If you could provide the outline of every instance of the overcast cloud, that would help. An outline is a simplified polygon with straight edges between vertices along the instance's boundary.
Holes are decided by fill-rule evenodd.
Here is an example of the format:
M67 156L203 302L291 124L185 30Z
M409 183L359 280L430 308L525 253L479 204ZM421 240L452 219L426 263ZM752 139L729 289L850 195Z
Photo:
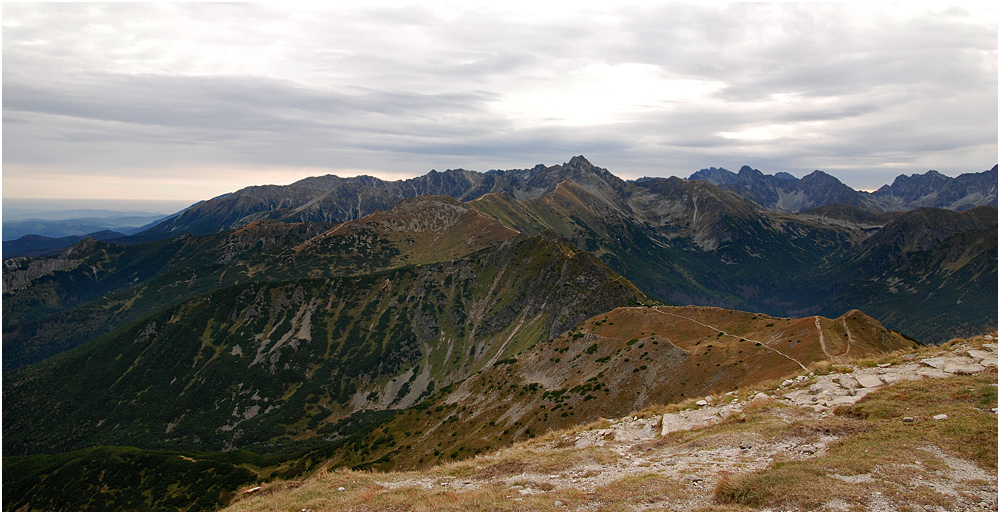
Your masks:
M485 170L561 163L578 154L622 177L686 175L712 165L736 170L745 163L770 174L783 170L799 177L820 168L856 188L873 189L900 175L936 169L951 176L988 169L997 162L997 11L962 5L929 9L837 4L640 5L543 11L490 5L450 7L388 4L376 7L284 8L268 4L3 4L3 197L203 199L253 184L287 183L309 175L366 173L392 180L450 168Z

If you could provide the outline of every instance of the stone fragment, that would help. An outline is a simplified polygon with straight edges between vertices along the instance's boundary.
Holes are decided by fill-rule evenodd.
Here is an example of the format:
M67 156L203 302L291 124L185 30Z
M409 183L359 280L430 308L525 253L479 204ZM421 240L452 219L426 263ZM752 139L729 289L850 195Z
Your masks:
M781 383L782 388L783 387L786 387L791 385L795 382L794 381L790 379L787 379Z
M938 420L947 420L948 418L949 417L945 414L941 414L933 416L933 419Z
M705 409L697 411L691 411L687 418L697 426L704 426L721 420L716 409Z
M553 502L554 507L561 507L564 505L562 501L557 500Z
M943 369L944 373L949 373L961 375L970 375L981 372L987 368L979 364L967 364L953 363L947 363Z
M886 385L890 385L895 384L901 382L906 379L906 376L898 373L888 373L879 377Z
M762 392L761 393L757 393L753 398L752 400L756 401L761 400L766 400L771 398L770 396Z
M853 376L859 383L862 387L867 388L876 388L881 386L884 384L882 382L877 376L869 374L857 374Z
M887 368L891 366L893 364L889 363L881 363L883 364L878 364L877 367L882 368Z
M808 444L799 447L798 450L802 453L808 454L811 455L816 453L817 449L815 446Z
M346 490L345 487L341 487L343 486L337 488L339 489L336 489L340 492L342 492Z
M982 348L992 352L997 353L998 351L998 345L996 344L984 344L983 343Z
M868 394L877 390L876 388L861 388L854 391L854 396L859 400L864 397Z
M855 396L838 396L826 402L827 406L834 408L840 406L848 405L852 405L861 399L861 397Z
M815 394L831 391L830 392L840 389L838 385L834 383L832 379L825 377L823 377L810 387L810 391Z
M948 359L943 357L937 357L935 358L924 359L920 361L920 362L926 365L937 369L941 369L948 363Z
M837 379L841 386L847 389L855 389L861 387L859 382L853 377L849 375L842 375Z
M693 483L700 483L704 481L704 479L700 477L695 475L689 474L690 475L685 475L683 478L684 480L689 481Z
M928 369L926 368L918 371L917 372L920 376L928 378L946 378L952 375L936 369Z
M908 417L905 417L901 420L905 423L910 423L914 422L914 418L912 417L906 416Z
M979 350L968 350L967 353L970 357L976 360L989 359L993 359L997 358L997 354L990 352Z
M698 406L705 406L709 403L708 402L704 400L700 400L695 403Z
M639 420L637 419L633 421L624 421L621 425L613 427L613 436L615 441L626 442L630 442L653 439L655 435L653 428L656 423L656 419L645 419Z
M661 435L664 436L670 433L683 430L690 429L686 419L678 413L667 413L663 415L661 423Z

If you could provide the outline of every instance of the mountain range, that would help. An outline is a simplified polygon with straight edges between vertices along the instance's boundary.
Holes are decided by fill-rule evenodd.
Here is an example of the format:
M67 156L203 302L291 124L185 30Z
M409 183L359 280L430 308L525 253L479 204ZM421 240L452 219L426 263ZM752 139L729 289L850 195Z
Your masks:
M625 181L579 156L561 165L482 173L456 169L392 183L368 177L317 177L286 186L255 186L195 205L124 241L84 239L54 256L7 258L3 269L4 471L40 469L64 458L82 467L78 476L122 466L150 470L176 466L151 497L92 494L83 505L127 505L131 508L205 508L223 504L236 486L251 480L297 476L321 465L401 470L474 455L554 429L805 371L816 362L870 356L996 329L997 233L996 182L981 191L977 206L959 210L927 206L907 211L884 211L870 198L844 193L821 171L800 179L740 171L759 192L778 182L786 186L760 198L701 179L659 178ZM219 472L214 486L198 481L177 458L202 451ZM924 188L903 186L884 198L931 198ZM731 172L716 168L701 175L714 180ZM765 206L768 197L785 207Z
M873 192L857 191L843 184L833 176L817 170L799 179L787 173L766 174L744 165L737 174L723 168L707 168L692 174L688 179L705 181L741 195L756 202L765 209L783 212L798 212L835 203L839 203L876 211L907 211L922 207L933 207L952 210L963 210L982 205L997 206L998 167L979 173L966 173L954 178L948 177L934 170L922 174L900 175L889 185L885 185Z

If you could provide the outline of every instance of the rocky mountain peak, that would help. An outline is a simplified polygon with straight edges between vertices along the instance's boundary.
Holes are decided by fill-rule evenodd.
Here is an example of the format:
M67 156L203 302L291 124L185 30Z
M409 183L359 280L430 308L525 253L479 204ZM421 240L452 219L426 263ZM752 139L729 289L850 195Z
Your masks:
M689 180L700 180L708 182L714 185L729 184L736 182L737 174L724 168L719 168L711 167L700 170L689 177Z
M572 168L584 169L585 168L595 168L595 166L591 163L582 155L578 155L571 158L569 162L563 165Z

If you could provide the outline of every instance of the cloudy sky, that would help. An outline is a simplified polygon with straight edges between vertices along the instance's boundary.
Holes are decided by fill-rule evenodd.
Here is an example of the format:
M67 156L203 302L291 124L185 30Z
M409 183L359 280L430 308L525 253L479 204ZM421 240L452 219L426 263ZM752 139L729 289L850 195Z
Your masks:
M200 200L253 184L286 184L303 177L329 173L399 179L450 168L503 169L562 163L578 153L624 178L682 175L710 166L737 169L746 163L767 173L786 171L798 177L820 168L859 190L875 188L897 176L935 169L949 175L986 170L997 162L997 11L970 4L913 8L889 5L741 4L726 5L574 3L579 7L544 10L516 2L458 3L450 7L438 3L284 8L274 4L3 4L3 198L112 198Z

